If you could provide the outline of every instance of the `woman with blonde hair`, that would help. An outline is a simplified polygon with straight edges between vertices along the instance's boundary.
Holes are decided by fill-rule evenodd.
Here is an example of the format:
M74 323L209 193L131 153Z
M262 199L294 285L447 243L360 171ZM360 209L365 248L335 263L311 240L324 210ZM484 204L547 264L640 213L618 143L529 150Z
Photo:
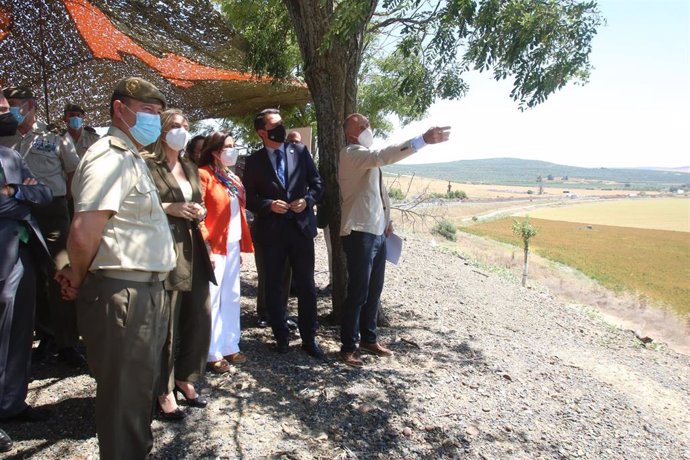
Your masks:
M201 186L196 165L190 160L181 154L188 140L188 121L181 110L169 109L161 114L162 134L147 156L147 164L158 190L163 207L167 215L176 245L177 261L175 269L169 273L164 282L171 308L169 331L163 354L163 364L160 393L158 397L160 417L165 420L182 420L185 414L177 405L176 395L180 392L189 406L204 408L208 401L198 394L193 384L200 379L205 370L206 356L210 342L211 320L209 293L209 282L215 282L211 261L199 227L206 214L202 199Z
M241 252L253 252L253 246L245 214L245 191L241 181L231 170L237 161L238 153L234 146L234 140L228 132L217 131L211 134L205 139L199 162L199 174L204 202L208 213L201 230L210 249L217 286L210 285L212 324L211 342L208 352L208 363L210 370L216 373L224 373L230 371L230 364L240 364L246 361L246 356L239 350L240 328L240 274Z

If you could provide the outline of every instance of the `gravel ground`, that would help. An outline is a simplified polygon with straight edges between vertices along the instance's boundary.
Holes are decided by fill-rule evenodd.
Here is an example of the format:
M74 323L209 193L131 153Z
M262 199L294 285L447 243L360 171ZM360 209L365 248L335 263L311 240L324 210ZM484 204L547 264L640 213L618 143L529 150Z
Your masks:
M273 353L270 330L254 328L255 274L252 257L246 257L242 277L243 337L241 347L250 360L222 377L208 374L200 389L211 400L208 409L184 408L189 416L179 425L154 420L154 458L410 459L414 458L547 459L690 459L690 358L655 343L644 345L630 332L611 327L590 307L563 304L542 287L521 288L516 278L502 271L492 272L479 268L417 236L407 236L401 265L388 267L383 302L392 326L380 329L381 340L395 350L395 357L387 359L364 355L365 367L357 371L338 362L338 329L322 321L319 338L331 361L321 364L300 351L297 336L288 355ZM29 402L51 407L56 415L45 425L7 424L2 427L15 439L15 449L5 456L54 459L99 457L93 415L95 383L88 375L76 374L51 361L34 367L35 378L30 387ZM323 238L317 238L317 287L328 284ZM321 318L329 313L329 297L318 298Z

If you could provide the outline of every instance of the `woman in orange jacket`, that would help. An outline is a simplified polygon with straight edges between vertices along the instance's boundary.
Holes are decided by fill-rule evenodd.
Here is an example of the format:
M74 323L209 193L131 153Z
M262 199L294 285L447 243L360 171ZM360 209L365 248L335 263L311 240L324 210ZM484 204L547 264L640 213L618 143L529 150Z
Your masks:
M207 210L207 216L201 228L202 233L211 253L215 277L219 286L209 285L210 290L212 325L211 340L208 355L208 363L211 370L216 373L224 373L230 371L230 363L239 364L246 361L246 356L239 350L240 328L240 274L241 252L253 252L253 246L249 229L245 215L245 192L241 180L229 169L236 164L238 153L234 146L234 141L228 132L217 131L208 136L204 142L199 163L199 174L202 191L202 197Z

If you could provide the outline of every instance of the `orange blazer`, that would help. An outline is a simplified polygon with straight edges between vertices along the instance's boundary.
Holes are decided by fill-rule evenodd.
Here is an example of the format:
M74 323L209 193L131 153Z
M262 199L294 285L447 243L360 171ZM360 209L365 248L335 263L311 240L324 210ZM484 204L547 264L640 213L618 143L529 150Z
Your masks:
M203 237L210 245L212 252L216 254L227 255L228 230L231 216L230 197L225 187L217 178L209 165L198 169L201 186L202 198L207 210L207 216L200 226ZM254 249L249 228L245 214L245 206L240 203L241 234L240 247L240 252L253 252Z

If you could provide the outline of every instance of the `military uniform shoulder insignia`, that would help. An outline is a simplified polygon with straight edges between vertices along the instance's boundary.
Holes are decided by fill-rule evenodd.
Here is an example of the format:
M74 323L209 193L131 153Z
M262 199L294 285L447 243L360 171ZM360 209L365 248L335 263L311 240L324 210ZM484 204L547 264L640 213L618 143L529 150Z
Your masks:
M125 142L118 138L113 136L111 136L109 140L110 144L110 146L119 150L128 151L129 149Z

